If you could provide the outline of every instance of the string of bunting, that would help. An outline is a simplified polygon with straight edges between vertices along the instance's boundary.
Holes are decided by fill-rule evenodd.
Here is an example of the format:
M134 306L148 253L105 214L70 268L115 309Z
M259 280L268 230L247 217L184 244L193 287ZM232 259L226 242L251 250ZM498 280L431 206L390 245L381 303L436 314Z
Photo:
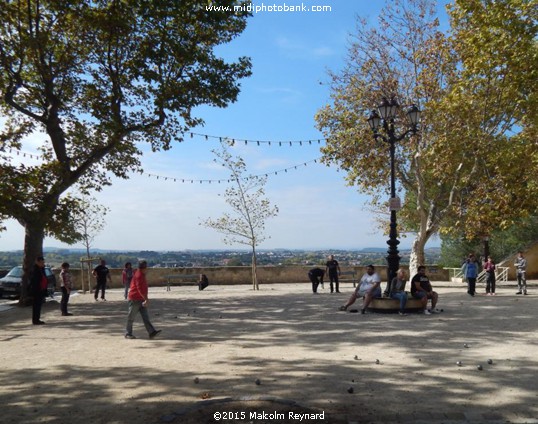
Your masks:
M215 183L219 184L225 182L229 183L231 179L192 179L172 177L159 175L142 171L141 174L159 180L187 183L209 183L207 184ZM312 163L318 163L319 158L315 159L285 168L252 176L253 177L268 177L271 175L277 175L282 173L286 173L291 170L296 170L300 167L305 166L305 167ZM271 146L271 143L278 143L282 146L282 143L290 143L290 147L294 143L307 143L311 144L314 142L320 143L324 139L313 140L291 141L287 142L279 141L262 141L231 139L232 143L237 141L246 143L244 144L255 142L259 145L262 143L267 143ZM42 156L31 153L20 151L16 149L7 149L7 153L28 158L40 160ZM217 138L222 140L222 137L213 136L195 133L191 133L191 138L195 135L207 138ZM248 176L245 180L249 180Z
M9 154L13 154L14 152L17 156L21 156L25 158L30 158L39 160L43 158L42 156L35 154L24 152L14 149L7 149L7 151Z
M219 184L224 182L229 183L231 179L192 179L172 177L159 175L142 171L141 174L159 180L187 183L209 183L207 184L215 183ZM317 163L321 158L317 158L303 163L294 165L289 167L252 176L250 177L268 177L272 175L276 176L282 173L286 173L292 170L296 170L301 167L305 167L313 163ZM42 156L17 150L15 150L16 155L19 156L35 159L42 159ZM12 148L7 151L12 154ZM248 176L245 180L249 180Z
M214 183L220 184L221 183L229 183L232 181L229 179L192 179L172 177L165 176L149 173L143 171L140 173L147 176L150 178L161 179L167 181L169 180L174 182L189 183L198 183L202 184L207 183L209 184ZM251 176L244 179L248 181L250 178L263 177L268 177L271 175L277 175L282 173L286 173L292 170L297 170L301 167L305 167L312 163L316 163L321 159L319 158L278 170L260 174Z
M265 144L269 146L279 146L279 147L287 145L292 146L297 145L301 146L306 145L320 144L327 140L323 138L317 139L300 140L286 141L264 140L241 139L237 138L226 137L204 134L194 132L190 132L190 137L194 138L195 136L204 138L207 142L210 139L217 139L221 142L224 140L229 140L232 145L236 143L253 144L257 144L259 147L261 144Z

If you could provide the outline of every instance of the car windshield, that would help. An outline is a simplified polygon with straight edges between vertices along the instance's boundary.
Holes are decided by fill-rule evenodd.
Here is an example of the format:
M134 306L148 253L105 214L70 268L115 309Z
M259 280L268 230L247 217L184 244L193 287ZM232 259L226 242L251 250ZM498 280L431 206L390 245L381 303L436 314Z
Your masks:
M18 266L10 270L10 272L5 276L7 277L11 277L18 278L22 277L23 271L22 267Z

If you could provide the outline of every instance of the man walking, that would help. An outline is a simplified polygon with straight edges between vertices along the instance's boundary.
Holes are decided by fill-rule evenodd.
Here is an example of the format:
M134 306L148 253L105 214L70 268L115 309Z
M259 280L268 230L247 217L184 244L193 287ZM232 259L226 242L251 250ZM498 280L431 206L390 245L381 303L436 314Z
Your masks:
M159 334L162 330L155 330L149 319L149 315L147 309L149 303L148 292L148 286L146 277L147 267L147 261L141 261L138 266L138 268L134 273L131 283L128 296L129 304L129 309L127 321L125 339L136 339L132 332L134 319L139 312L148 333L150 339L152 339Z

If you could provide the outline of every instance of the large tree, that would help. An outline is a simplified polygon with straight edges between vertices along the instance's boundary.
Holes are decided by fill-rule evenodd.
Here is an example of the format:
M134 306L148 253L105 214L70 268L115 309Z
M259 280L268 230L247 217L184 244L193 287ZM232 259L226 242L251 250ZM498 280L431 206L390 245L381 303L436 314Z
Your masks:
M395 97L402 104L417 104L423 112L419 135L399 143L396 153L396 169L401 192L406 196L400 216L404 229L415 233L410 263L412 269L424 261L424 245L437 232L464 228L475 235L487 231L482 222L489 221L496 225L519 214L507 207L496 213L497 202L505 202L524 191L513 184L519 175L512 167L524 154L526 128L518 134L512 133L518 125L524 125L524 109L506 107L510 102L521 103L529 93L519 93L515 90L503 91L498 99L488 99L487 93L493 91L497 83L493 75L497 68L493 64L481 67L480 79L478 69L467 66L474 61L470 49L464 50L459 47L473 42L471 35L489 30L487 18L478 29L474 23L478 13L488 9L481 0L461 0L456 2L452 13L457 14L460 8L471 2L484 7L464 11L465 20L453 20L452 38L440 31L435 8L437 2L426 0L410 0L392 2L381 12L377 28L360 19L351 46L346 68L338 74L332 74L333 87L332 104L325 107L317 115L318 124L329 139L323 151L327 162L334 162L347 171L347 181L373 196L373 203L383 204L382 194L387 192L389 167L387 147L373 140L365 121L368 112L384 97ZM525 75L523 67L510 66L503 71L517 75L528 91L532 85L532 75ZM529 31L524 25L502 26L504 38L514 33ZM489 45L489 52L500 59L504 53L498 50L509 46ZM527 41L513 45L524 54L530 52ZM396 119L396 125L405 130L404 116ZM499 190L491 190L492 178L497 178ZM459 218L468 215L475 218L464 222ZM508 1L495 2L510 8ZM488 106L502 100L503 104L496 107ZM517 201L517 207L524 207L524 201ZM476 50L473 57L479 59L480 51ZM498 20L503 13L497 10ZM485 165L485 154L490 164Z
M45 234L62 239L62 230L70 219L69 205L62 197L74 184L87 191L110 184L112 177L127 178L129 172L139 170L143 143L148 143L152 150L169 149L173 142L182 141L185 130L203 122L192 114L192 108L202 104L224 107L237 98L240 86L238 80L250 75L250 60L242 57L230 64L215 55L214 48L233 39L245 29L247 12L231 13L223 9L206 11L207 0L174 1L160 0L0 0L0 110L3 116L0 129L0 151L21 150L30 135L43 132L43 140L39 146L41 157L39 165L15 164L4 157L0 162L0 217L14 217L25 229L23 269L28 272L35 257L41 254ZM214 3L225 6L234 6L234 0L222 0ZM26 294L24 282L22 303Z
M230 153L228 143L225 139L221 144L221 149L212 151L216 156L215 161L227 169L230 173L229 181L232 185L226 189L224 195L226 202L231 207L231 213L226 212L219 218L208 218L202 224L207 227L214 229L224 235L224 242L231 245L240 244L249 246L251 250L251 263L253 290L259 290L257 274L257 246L267 239L265 232L265 224L266 220L278 214L278 207L270 204L269 200L265 198L265 187L267 176L248 175L245 161L239 156L235 157Z
M451 23L451 40L459 65L456 79L450 83L450 93L435 107L446 127L445 133L450 137L444 146L449 157L459 157L458 162L471 171L462 179L453 215L444 223L442 230L448 233L464 234L468 239L488 236L495 230L508 228L514 222L536 213L538 202L538 142L538 0L456 0L449 8Z
M383 9L375 26L362 19L358 19L356 31L352 36L346 67L338 73L332 73L332 103L319 111L316 117L318 124L328 139L326 147L322 149L325 161L335 163L347 172L347 180L350 185L357 185L361 191L371 195L375 209L386 205L385 193L388 197L390 167L388 145L374 140L365 119L372 109L384 98L394 98L402 105L416 104L422 111L422 116L419 133L397 144L395 155L397 180L400 190L405 196L404 208L399 214L401 227L416 233L411 256L411 268L424 261L424 247L428 239L439 230L440 219L458 175L458 169L445 169L445 174L441 180L436 179L430 174L436 158L429 155L436 137L435 118L430 112L429 105L436 102L446 94L447 82L452 78L456 68L447 38L440 32L435 7L437 2L426 0L393 1ZM403 131L407 129L406 119L401 112L395 119L396 127Z

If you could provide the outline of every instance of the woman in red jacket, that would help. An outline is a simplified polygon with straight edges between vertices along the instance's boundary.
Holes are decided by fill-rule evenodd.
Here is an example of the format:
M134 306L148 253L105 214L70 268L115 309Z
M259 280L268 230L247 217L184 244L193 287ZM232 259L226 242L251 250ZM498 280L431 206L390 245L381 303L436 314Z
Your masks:
M129 339L133 339L137 338L132 334L133 322L139 312L151 340L161 332L161 330L155 330L149 319L147 308L149 302L148 295L148 286L146 278L147 266L147 261L141 261L138 266L138 268L134 273L131 283L128 296L129 304L129 310L127 322L125 338Z

